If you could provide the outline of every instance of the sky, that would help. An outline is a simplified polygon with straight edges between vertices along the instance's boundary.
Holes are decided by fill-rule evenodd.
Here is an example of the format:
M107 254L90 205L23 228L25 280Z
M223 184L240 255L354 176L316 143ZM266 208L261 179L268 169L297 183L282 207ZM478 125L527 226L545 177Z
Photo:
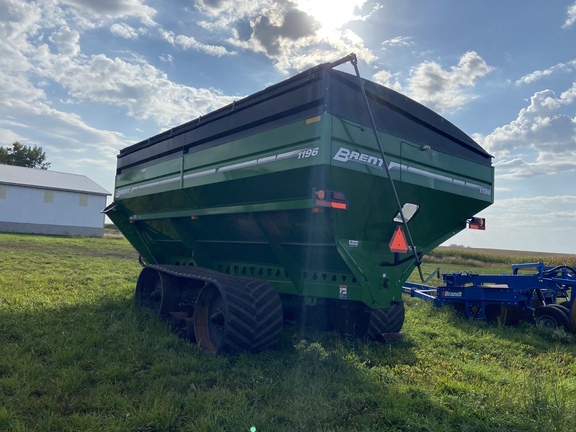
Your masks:
M459 127L492 154L496 174L494 204L477 216L486 217L487 231L466 230L445 243L471 247L576 254L576 1L494 0L470 2L459 0L283 0L279 1L191 0L168 1L154 0L0 0L0 146L10 146L16 141L28 146L42 146L53 171L84 174L112 193L118 150L251 94L317 64L336 60L352 52L358 56L361 76L398 91L431 108ZM338 68L354 74L350 64Z

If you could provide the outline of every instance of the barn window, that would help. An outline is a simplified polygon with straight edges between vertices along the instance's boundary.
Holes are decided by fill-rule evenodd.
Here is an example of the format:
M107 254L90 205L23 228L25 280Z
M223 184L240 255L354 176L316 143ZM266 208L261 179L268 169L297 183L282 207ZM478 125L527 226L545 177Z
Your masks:
M86 194L79 194L79 206L88 206L88 195Z
M52 190L45 190L44 193L44 203L51 204L53 203L54 197L54 191Z
M8 187L4 185L0 185L0 199L6 199L7 195L7 191Z

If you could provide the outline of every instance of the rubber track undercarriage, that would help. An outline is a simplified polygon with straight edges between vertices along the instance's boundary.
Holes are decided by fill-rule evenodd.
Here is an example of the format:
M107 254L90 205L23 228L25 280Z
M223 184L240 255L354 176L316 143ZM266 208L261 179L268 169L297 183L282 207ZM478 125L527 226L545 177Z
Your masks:
M148 265L142 269L136 287L135 306L153 309L156 315L167 320L179 337L197 343L203 352L211 354L223 352L249 351L258 352L276 346L283 330L284 312L280 296L270 283L259 279L232 276L196 266L189 267L169 265ZM397 333L401 330L405 315L404 304L400 302L390 308L373 309L344 302L334 301L327 306L329 326L323 326L323 329L334 329L342 334L379 340L387 340L383 335ZM315 311L302 313L301 308L296 315L298 322L308 322L308 315L324 315Z

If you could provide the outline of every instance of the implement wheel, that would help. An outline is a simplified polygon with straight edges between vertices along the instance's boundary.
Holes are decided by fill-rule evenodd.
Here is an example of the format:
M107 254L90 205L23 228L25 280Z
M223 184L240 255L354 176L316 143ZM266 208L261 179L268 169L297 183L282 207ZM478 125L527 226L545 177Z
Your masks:
M142 269L137 282L135 294L135 307L144 307L152 309L159 317L165 317L168 313L177 309L180 295L177 278L149 267L146 267Z
M504 325L517 325L522 319L526 318L525 314L520 306L502 305L498 305L492 304L486 306L485 311L485 317L488 322L499 322Z
M541 328L547 328L556 329L562 327L569 331L570 329L570 323L567 315L565 311L558 307L551 305L539 307L535 310L536 325Z
M573 333L576 333L576 301L574 301L571 307L570 312L570 328Z
M282 306L278 294L267 282L256 280L235 278L217 284L208 284L201 291L196 301L194 319L194 331L198 345L203 352L212 354L245 350L260 351L276 344L281 334L283 321Z
M547 306L555 308L563 312L566 316L568 320L569 323L570 319L570 311L567 306L560 304L550 304Z

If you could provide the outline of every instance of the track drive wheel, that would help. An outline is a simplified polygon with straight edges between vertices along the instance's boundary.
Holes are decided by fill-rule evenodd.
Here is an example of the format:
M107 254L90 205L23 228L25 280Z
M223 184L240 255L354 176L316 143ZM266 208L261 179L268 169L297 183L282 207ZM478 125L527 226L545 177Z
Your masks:
M276 344L281 336L283 320L281 301L275 289L264 281L238 278L233 280L229 279L221 283L207 284L201 291L196 301L194 320L194 331L197 342L202 351L212 354L245 350L260 351Z
M566 312L556 305L549 305L545 306L539 307L534 312L536 321L536 325L541 328L549 328L554 329L562 327L567 330L571 329L570 328L570 322Z
M366 335L372 339L380 339L382 334L391 333L399 333L404 323L405 315L405 310L404 303L401 302L389 308L385 308L373 309L371 312L370 319Z
M177 278L149 267L146 267L142 269L137 282L135 293L135 307L145 307L150 308L160 317L166 316L169 312L177 310L179 299L179 288Z

